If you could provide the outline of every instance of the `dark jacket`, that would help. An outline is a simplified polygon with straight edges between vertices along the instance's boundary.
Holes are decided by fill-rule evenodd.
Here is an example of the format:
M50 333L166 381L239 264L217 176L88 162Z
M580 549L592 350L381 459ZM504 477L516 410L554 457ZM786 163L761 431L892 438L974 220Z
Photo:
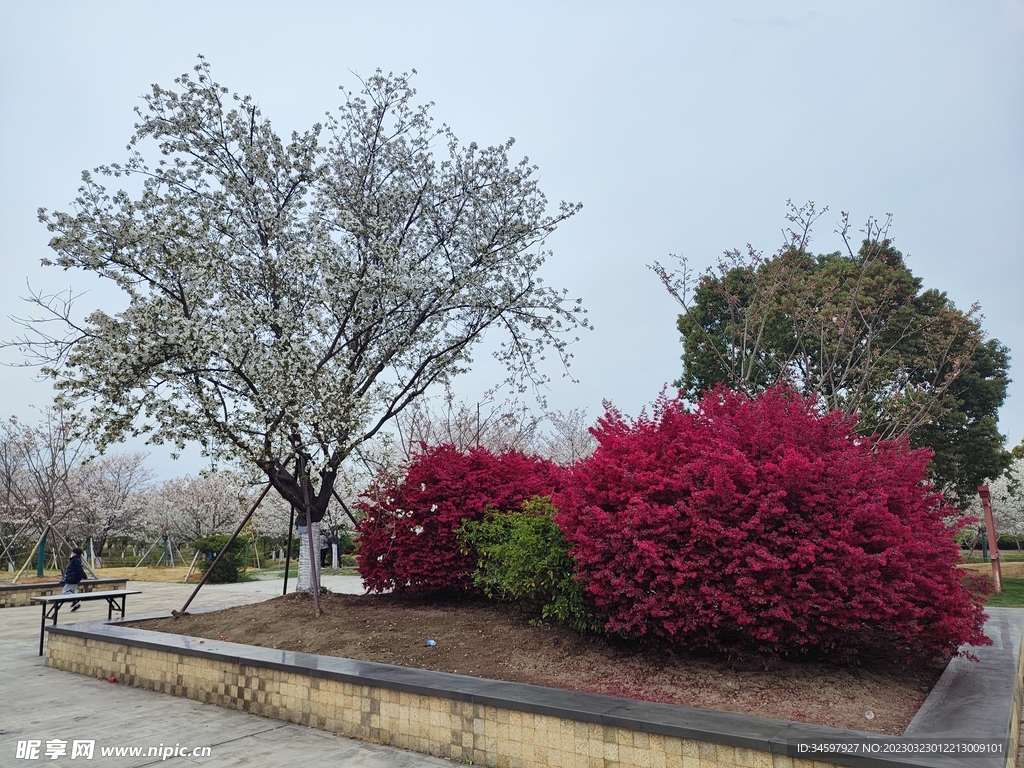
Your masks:
M69 584L78 584L86 578L85 572L80 555L73 555L69 561L62 579L62 583Z

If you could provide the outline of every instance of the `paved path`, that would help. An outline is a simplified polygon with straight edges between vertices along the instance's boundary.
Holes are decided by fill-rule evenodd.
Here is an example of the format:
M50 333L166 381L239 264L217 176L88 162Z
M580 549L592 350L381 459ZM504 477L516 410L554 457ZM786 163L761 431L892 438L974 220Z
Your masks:
M245 766L251 768L280 768L297 764L351 768L404 768L451 767L453 763L412 752L360 742L313 729L167 695L150 692L47 668L38 653L40 607L0 608L0 766L52 765L136 768L142 766ZM204 586L189 610L225 607L264 600L281 594L281 580ZM194 586L130 581L127 588L142 590L142 594L127 597L128 617L180 609ZM75 615L61 610L59 624L105 619L107 607L104 601L85 602ZM211 757L146 757L149 747L175 747L211 747ZM362 592L358 577L324 576L324 585L334 592ZM73 740L95 740L93 760L71 757ZM40 740L38 760L17 759L18 741ZM101 756L101 747L142 747L142 756ZM66 754L50 760L45 752L49 740L66 740Z

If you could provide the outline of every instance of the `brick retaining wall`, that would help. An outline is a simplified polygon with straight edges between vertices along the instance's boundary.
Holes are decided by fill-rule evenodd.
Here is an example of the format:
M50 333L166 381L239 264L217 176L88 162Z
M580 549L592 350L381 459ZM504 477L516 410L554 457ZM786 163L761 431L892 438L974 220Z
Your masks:
M798 743L814 740L867 741L888 738L874 734L633 700L195 638L96 622L48 628L48 666L95 677L114 677L125 684L331 731L343 735L480 765L519 768L562 766L571 768L821 768L835 764L870 768L952 768L965 765L961 756L836 758L826 763L799 758ZM942 737L989 738L1004 745L1002 755L968 759L972 768L1016 768L1021 681L1021 634L1024 612L1000 608L986 629L996 642L992 648L974 649L981 661L954 660L902 738L921 740Z
M41 596L58 595L62 593L64 587L58 582L37 582L22 584L0 584L0 608L21 607L38 605L30 601L31 597ZM103 578L87 580L80 583L80 592L88 592L119 589L126 589L127 579L121 578Z

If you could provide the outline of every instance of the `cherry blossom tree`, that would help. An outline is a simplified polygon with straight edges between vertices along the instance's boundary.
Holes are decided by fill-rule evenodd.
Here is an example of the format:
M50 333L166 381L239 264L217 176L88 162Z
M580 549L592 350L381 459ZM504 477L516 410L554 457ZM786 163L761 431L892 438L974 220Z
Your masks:
M407 463L419 445L449 444L463 452L475 447L483 447L494 453L514 451L541 455L560 464L569 465L593 452L597 443L589 429L592 425L584 408L567 411L538 412L516 399L497 400L496 392L488 391L480 401L457 400L449 389L443 399L423 398L416 402L397 419L401 455Z
M245 487L237 473L226 471L209 471L194 477L188 475L168 480L151 490L145 503L146 527L150 534L170 534L178 541L191 542L210 535L231 533L246 511L251 489Z
M86 172L72 212L39 211L57 257L45 263L105 278L122 291L127 305L117 313L96 309L79 320L72 293L30 296L40 314L24 322L30 331L15 343L52 378L65 403L88 402L87 430L102 448L135 433L180 447L194 440L211 456L258 467L283 498L300 509L299 521L318 524L327 509L340 468L348 456L431 387L468 368L474 346L489 328L506 334L496 353L519 388L544 381L537 364L547 351L566 365L571 334L588 323L579 302L542 283L537 273L547 256L543 240L580 207L563 202L552 215L529 161L509 162L513 140L489 148L460 143L448 125L434 126L427 105L416 106L409 76L374 73L323 123L281 139L252 97L233 95L213 80L208 63L201 59L194 74L179 77L176 91L155 85L141 108L127 161ZM100 177L127 177L136 190L107 191Z
M1009 468L987 483L990 493L993 514L997 535L1015 538L1019 549L1024 538L1024 456L1014 458ZM964 531L973 547L980 543L985 530L984 515L979 496L975 495L964 508L964 514L980 521Z
M39 422L34 424L13 417L0 424L0 485L3 489L6 513L12 522L26 522L38 535L48 525L54 525L63 531L72 519L75 511L74 476L80 464L88 455L88 446L76 433L81 421L80 414L57 407L41 410Z
M32 423L12 417L0 425L0 523L7 523L11 534L41 533L50 526L57 530L56 546L63 548L63 542L77 543L87 548L89 555L100 555L109 536L129 537L141 531L141 494L152 476L144 465L145 453L135 453L92 456L92 448L80 435L83 418L81 414L59 407L41 409L39 422Z
M74 508L69 527L73 537L80 542L92 541L87 555L101 556L109 538L133 538L141 533L148 485L154 476L145 465L146 454L137 452L99 456L77 467L71 477L71 488L74 499Z
M406 459L411 457L419 445L451 444L461 452L480 445L495 453L511 451L534 452L537 445L538 431L545 416L535 413L523 403L507 399L499 402L494 391L486 392L481 400L474 402L457 399L449 388L443 398L421 399L405 410L397 420L399 436Z
M568 412L558 411L546 414L550 427L541 434L539 453L560 465L569 466L591 455L597 447L597 440L590 430L593 425L585 409L572 409Z

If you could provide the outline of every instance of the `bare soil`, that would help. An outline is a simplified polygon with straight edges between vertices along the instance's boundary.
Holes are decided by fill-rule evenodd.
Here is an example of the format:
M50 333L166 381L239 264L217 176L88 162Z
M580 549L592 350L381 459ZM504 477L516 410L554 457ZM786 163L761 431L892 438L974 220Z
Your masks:
M217 612L136 623L140 628L302 652L343 657L453 673L845 728L899 735L904 730L942 671L936 667L911 667L877 660L844 667L806 662L750 663L711 657L669 654L606 638L582 636L563 627L538 624L511 606L486 602L448 602L389 595L330 595L321 598L322 616L315 617L310 596L292 595Z

